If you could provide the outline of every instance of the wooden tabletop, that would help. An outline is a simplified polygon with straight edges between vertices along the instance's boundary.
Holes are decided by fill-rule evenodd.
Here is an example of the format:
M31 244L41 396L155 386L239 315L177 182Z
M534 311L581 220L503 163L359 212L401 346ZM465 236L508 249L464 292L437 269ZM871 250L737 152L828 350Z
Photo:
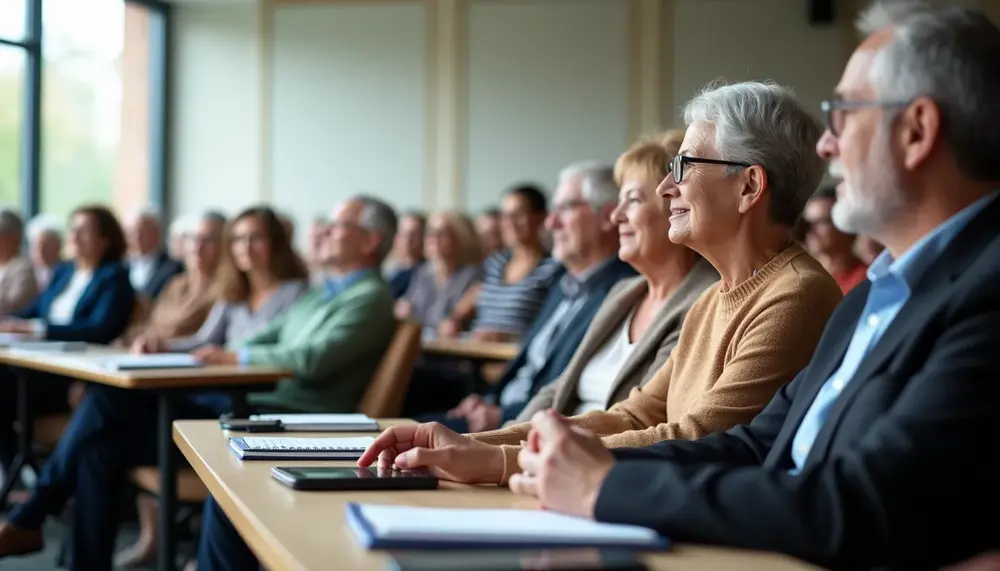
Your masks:
M96 361L102 356L127 354L127 350L95 345L82 352L23 352L0 348L0 364L67 376L76 379L130 389L152 389L198 387L210 385L217 388L232 385L267 384L289 377L290 371L270 367L227 365L214 365L192 368L154 369L134 371L110 371L101 367Z
M272 467L297 465L352 466L354 462L299 462L239 461L228 449L227 433L219 429L218 421L176 421L174 425L174 441L264 566L274 571L317 571L335 568L360 571L385 569L385 556L377 551L367 551L358 545L346 524L344 507L350 501L415 506L497 508L538 508L534 501L518 497L505 488L466 486L444 482L438 491L314 492L295 491L273 480L268 473ZM815 568L783 555L699 546L679 545L668 553L645 556L645 561L652 571L705 571L723 569L754 571L806 570ZM383 426L407 421L381 421Z
M458 358L505 362L516 357L520 348L516 343L489 342L457 339L435 339L422 342L422 348L425 353L442 356L448 356Z

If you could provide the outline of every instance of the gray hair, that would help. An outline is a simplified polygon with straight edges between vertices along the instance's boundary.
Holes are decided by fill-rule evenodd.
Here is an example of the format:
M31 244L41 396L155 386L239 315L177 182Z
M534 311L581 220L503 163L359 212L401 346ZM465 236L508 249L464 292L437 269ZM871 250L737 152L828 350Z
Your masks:
M27 230L29 240L34 240L45 234L51 234L61 241L62 239L62 226L57 218L49 214L42 214L36 216L27 224Z
M596 209L617 202L620 187L615 183L613 167L596 161L584 161L569 165L562 170L559 175L560 183L572 178L580 178L582 197Z
M804 206L821 181L825 166L815 151L815 146L822 133L821 125L797 103L791 90L771 82L745 82L728 85L711 84L689 102L684 109L685 123L689 125L695 122L705 122L715 127L715 147L724 160L760 165L765 171L770 192L770 217L774 222L791 227L798 219ZM728 167L727 172L734 174L740 172L740 167Z
M898 0L894 2L878 1L861 14L856 23L858 30L866 36L891 27L894 36L875 57L868 76L878 99L906 104L919 96L934 100L942 115L942 134L962 172L971 178L982 180L1000 180L1000 161L995 160L1000 150L1000 107L996 106L1000 98L1000 31L981 11L955 6L939 6L924 2Z
M15 236L19 239L23 235L24 225L22 219L18 213L11 209L3 207L0 211L0 235Z
M227 223L227 216L219 210L208 210L203 212L200 218L201 221L215 222L223 226Z
M359 222L361 226L377 233L381 238L379 246L377 263L381 264L387 257L392 247L398 224L397 216L393 208L384 201L369 195L357 195L349 199L361 202L363 206Z

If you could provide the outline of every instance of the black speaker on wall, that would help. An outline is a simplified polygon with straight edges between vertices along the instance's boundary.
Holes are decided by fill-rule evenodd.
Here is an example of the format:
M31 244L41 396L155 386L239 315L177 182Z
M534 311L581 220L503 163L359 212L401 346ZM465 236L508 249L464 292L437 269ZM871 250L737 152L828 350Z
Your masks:
M806 0L809 5L809 23L812 25L826 25L833 24L835 20L835 12L834 8L835 0Z

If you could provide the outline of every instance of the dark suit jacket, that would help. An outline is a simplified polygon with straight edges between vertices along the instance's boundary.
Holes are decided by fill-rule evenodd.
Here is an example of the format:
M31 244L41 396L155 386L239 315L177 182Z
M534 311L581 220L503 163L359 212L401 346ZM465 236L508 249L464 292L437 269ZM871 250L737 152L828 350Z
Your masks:
M603 484L594 512L598 521L640 523L676 539L782 552L825 566L839 568L936 568L1000 545L995 523L1000 507L1000 491L994 467L1000 438L1000 253L1000 200L995 200L959 234L914 287L911 296L831 409L799 476L790 475L792 439L819 390L841 363L867 299L870 283L866 281L848 295L831 318L810 364L749 424L691 442L673 441L631 450L615 450L618 461Z
M151 300L155 300L166 285L172 278L184 271L183 265L179 262L170 258L166 252L162 252L158 255L156 264L145 286L137 293Z
M610 290L620 281L637 275L635 270L625 262L615 259L600 271L593 286L593 290L571 322L561 332L551 346L549 357L542 368L535 375L528 400L511 404L504 408L502 422L514 420L537 391L557 378L564 370L581 343L591 322ZM565 298L559 282L566 269L561 269L554 278L551 287L540 312L524 338L520 352L508 365L498 383L494 385L491 394L498 399L505 386L514 379L518 371L527 362L527 350L534 338L552 316L558 306Z
M62 325L47 323L46 339L62 341L81 341L98 344L109 344L125 331L131 318L135 297L127 269L121 263L109 262L96 268L92 279L76 305L72 322ZM73 262L57 265L47 288L33 300L29 306L14 316L24 319L46 319L53 302L69 283L75 271Z

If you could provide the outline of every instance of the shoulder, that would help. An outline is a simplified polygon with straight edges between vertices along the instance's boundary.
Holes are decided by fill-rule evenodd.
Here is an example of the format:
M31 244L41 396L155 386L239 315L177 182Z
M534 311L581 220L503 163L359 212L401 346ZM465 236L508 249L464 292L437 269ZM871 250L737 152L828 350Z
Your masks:
M493 254L492 254L485 259L482 266L483 268L483 272L488 276L497 276L501 275L504 268L510 260L512 255L509 250L502 250Z
M188 274L182 272L171 277L166 283L160 295L160 299L171 296L172 294L177 293L183 290L188 286L189 280Z
M291 297L297 297L301 295L309 289L309 284L307 280L289 280L281 283L280 290L284 295Z
M620 298L628 296L635 293L639 290L645 290L647 286L645 278L641 276L635 276L631 277L627 277L618 281L609 291L602 305L612 305L617 304Z
M30 260L22 256L14 257L9 263L8 268L10 272L26 272L33 271L33 266Z
M775 296L784 297L783 294L793 294L805 304L820 304L831 307L836 306L843 298L843 293L840 287L834 279L822 266L818 261L806 252L802 251L792 259L785 269L776 274L771 293Z
M94 279L101 279L117 281L125 280L130 283L129 270L125 262L118 261L116 262L107 262L99 266L94 273Z

